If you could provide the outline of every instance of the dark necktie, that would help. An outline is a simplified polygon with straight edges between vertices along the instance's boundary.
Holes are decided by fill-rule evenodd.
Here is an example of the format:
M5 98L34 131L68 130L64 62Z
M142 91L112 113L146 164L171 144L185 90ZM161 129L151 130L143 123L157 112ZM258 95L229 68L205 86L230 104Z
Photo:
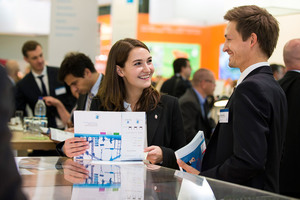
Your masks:
M42 87L42 96L47 96L47 93L45 85L43 79L44 75L41 75L37 77L40 79Z

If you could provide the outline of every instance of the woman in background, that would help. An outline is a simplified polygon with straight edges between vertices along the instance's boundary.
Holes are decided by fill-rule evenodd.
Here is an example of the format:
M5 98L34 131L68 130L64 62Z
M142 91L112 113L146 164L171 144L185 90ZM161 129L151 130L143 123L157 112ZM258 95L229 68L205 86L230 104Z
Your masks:
M154 70L152 59L150 52L146 45L138 40L134 39L126 38L115 43L111 49L108 58L105 76L97 95L93 100L90 110L105 111L126 111L130 112L141 111L145 111L147 116L147 146L143 151L148 152L147 159L154 164L159 164L166 167L174 168L178 168L174 152L185 145L185 139L182 119L177 98L166 95L160 95L158 91L151 85L151 80ZM84 153L88 147L88 142L83 138L71 138L66 141L63 150L68 157L73 157Z

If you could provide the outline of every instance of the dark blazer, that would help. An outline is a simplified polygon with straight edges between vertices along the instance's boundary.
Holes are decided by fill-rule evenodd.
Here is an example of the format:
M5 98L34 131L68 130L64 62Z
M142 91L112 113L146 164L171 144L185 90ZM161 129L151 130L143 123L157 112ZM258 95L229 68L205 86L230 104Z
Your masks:
M182 119L177 99L173 97L166 95L162 95L159 103L157 107L152 111L146 112L147 118L147 138L148 146L155 145L159 146L162 150L163 154L163 161L162 166L178 169L178 167L175 156L174 152L186 144ZM96 110L105 111L101 104L100 100L97 97L93 99L91 106L91 110Z
M231 96L226 106L229 110L229 119L228 123L218 123L216 128L207 147L203 160L201 175L269 191L274 192L279 192L279 168L281 155L282 151L287 118L287 104L285 94L273 77L272 71L269 66L263 66L252 71L237 87Z
M9 80L7 76L5 68L0 65L0 121L0 157L1 161L0 166L0 173L1 177L0 182L0 199L4 199L17 200L26 199L21 189L21 178L18 172L12 151L10 146L11 134L9 129L7 125L14 107L13 100L13 91L12 84Z
M300 123L299 119L300 107L300 73L293 71L288 71L285 75L279 82L284 91L285 92L288 104L288 119L285 137L286 138L283 153L281 164L280 173L280 193L290 196L300 198L300 159Z
M26 104L28 104L32 110L34 115L34 108L39 96L42 96L41 92L36 82L32 72L28 73L23 79L18 82L16 86L16 110L21 110L25 111ZM58 68L54 67L47 67L47 71L49 83L49 88L50 92L49 96L55 97L61 101L70 113L76 102L76 98L72 96L71 92L69 87L63 83L58 81ZM52 106L50 107L47 106L47 112L46 116L48 117L48 127L56 127L55 117L59 117L58 113L55 107ZM54 90L61 87L66 87L66 94L56 95Z
M76 110L85 110L85 106L88 94L83 95L81 94L80 94L78 99L77 102L77 106Z
M166 94L177 97L178 98L182 96L185 92L187 89L191 87L191 84L189 80L185 80L180 76L173 75L170 79L169 79L164 82L160 90L160 92Z
M187 143L189 143L194 137L198 132L199 130L203 131L205 136L206 142L208 142L212 133L212 129L213 129L215 124L213 120L202 116L202 109L197 95L193 88L188 88L184 95L179 98L179 103L183 119L184 125L184 131L186 138ZM204 112L208 113L208 107L207 105L207 110Z

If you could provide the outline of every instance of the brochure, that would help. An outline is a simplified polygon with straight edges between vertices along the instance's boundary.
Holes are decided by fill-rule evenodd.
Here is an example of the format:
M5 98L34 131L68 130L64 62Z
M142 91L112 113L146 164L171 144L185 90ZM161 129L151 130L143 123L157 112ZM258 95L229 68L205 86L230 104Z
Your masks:
M198 132L191 142L185 146L174 152L177 159L180 159L189 165L193 167L199 171L201 171L201 167L202 159L206 149L205 139L203 131L198 131ZM182 170L184 169L180 168L181 171L184 171Z
M87 159L105 161L142 161L144 158L144 148L146 132L146 112L119 112L97 111L74 111L74 137L85 137L89 144L89 149L82 155L75 157L75 159Z
M51 139L57 141L65 141L67 139L74 137L74 134L70 132L68 132L61 130L53 128L48 128L50 129Z

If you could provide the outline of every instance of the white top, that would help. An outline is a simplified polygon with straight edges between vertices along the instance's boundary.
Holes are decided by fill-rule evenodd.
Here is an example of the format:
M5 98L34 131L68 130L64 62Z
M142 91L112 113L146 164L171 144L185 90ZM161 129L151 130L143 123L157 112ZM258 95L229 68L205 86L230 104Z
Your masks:
M255 64L254 64L245 69L241 74L239 79L238 79L236 87L244 80L246 76L254 70L260 67L265 66L269 66L271 65L267 62L260 62Z

